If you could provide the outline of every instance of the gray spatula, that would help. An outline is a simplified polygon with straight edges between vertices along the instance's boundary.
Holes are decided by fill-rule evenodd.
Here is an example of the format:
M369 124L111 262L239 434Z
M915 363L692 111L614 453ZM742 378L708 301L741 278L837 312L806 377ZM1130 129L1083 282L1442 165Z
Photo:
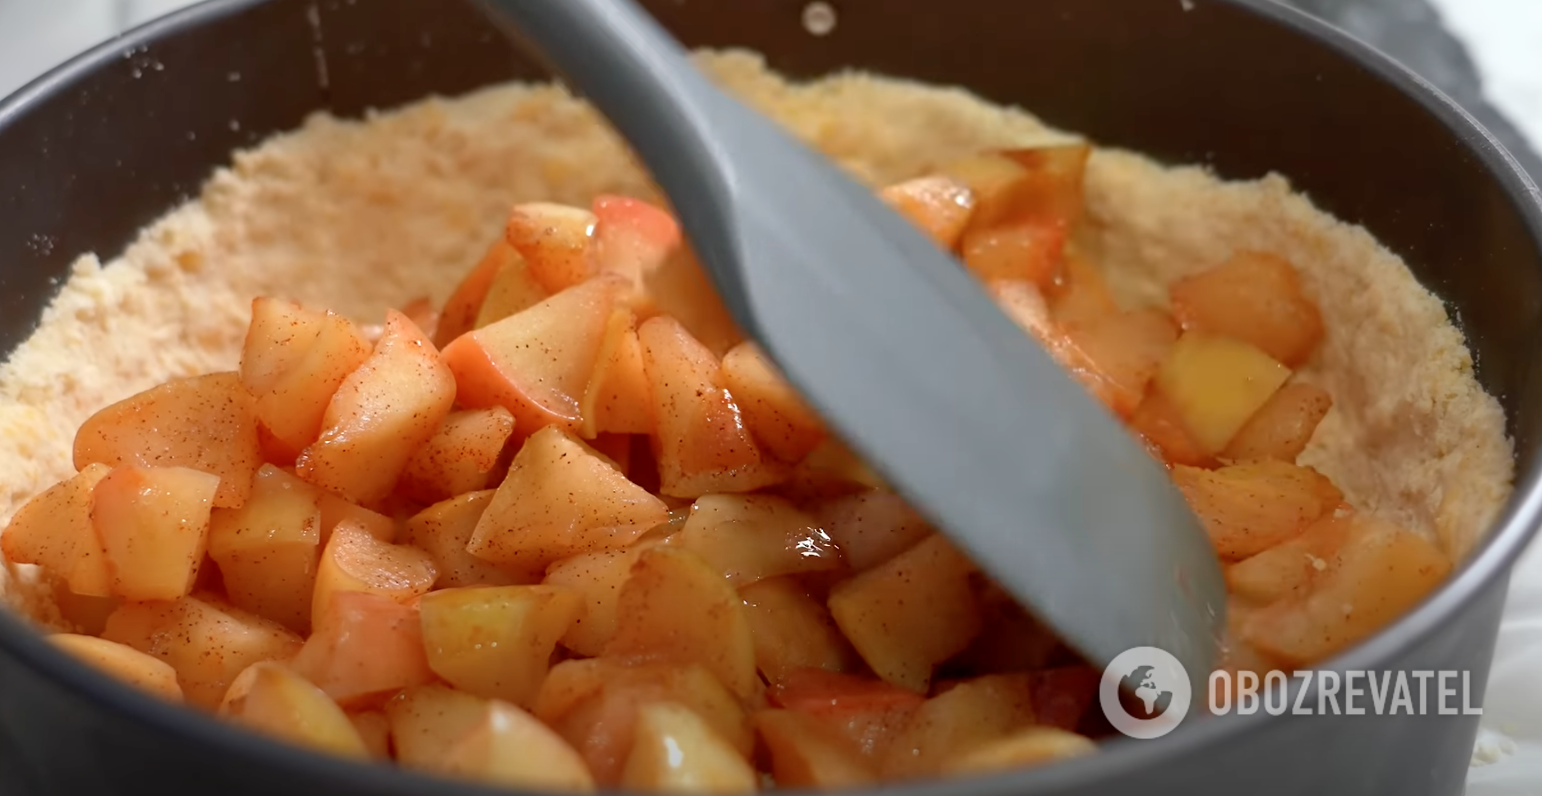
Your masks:
M1225 587L1210 543L1162 468L1077 384L997 308L959 264L836 167L712 85L690 62L684 50L630 0L485 0L492 13L606 115L643 160L672 203L731 313L846 442L995 579L1099 666L1133 646L1159 646L1181 661L1198 694L1214 660L1224 619Z

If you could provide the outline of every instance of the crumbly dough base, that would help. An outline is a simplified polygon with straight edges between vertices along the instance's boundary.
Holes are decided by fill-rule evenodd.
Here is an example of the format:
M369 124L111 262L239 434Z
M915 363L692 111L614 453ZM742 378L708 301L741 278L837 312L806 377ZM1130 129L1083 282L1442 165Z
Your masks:
M558 86L509 84L454 99L433 98L355 123L317 114L300 129L239 153L210 179L200 196L151 225L120 257L104 265L94 254L81 257L33 336L0 367L0 525L30 497L70 474L73 431L95 410L170 378L236 368L253 296L274 295L319 304L374 323L385 309L423 295L440 302L498 233L512 203L539 200L583 204L600 191L655 197L651 184L601 117ZM1354 505L1436 538L1455 556L1465 555L1481 538L1510 493L1514 462L1501 408L1475 381L1471 355L1438 299L1419 285L1403 263L1365 232L1320 212L1278 175L1251 182L1222 182L1199 168L1166 168L1129 152L1100 150L1091 158L1087 179L1089 222L1082 241L1127 303L1161 303L1166 284L1247 248L1277 253L1297 264L1325 319L1326 343L1301 375L1327 388L1336 402L1301 459L1332 477ZM845 73L807 84L786 83L749 52L702 53L700 60L721 82L875 186L914 176L939 162L988 148L1036 145L1069 139L1020 110L994 107L964 91ZM23 567L10 566L0 584L10 602L46 624L55 619L51 598Z

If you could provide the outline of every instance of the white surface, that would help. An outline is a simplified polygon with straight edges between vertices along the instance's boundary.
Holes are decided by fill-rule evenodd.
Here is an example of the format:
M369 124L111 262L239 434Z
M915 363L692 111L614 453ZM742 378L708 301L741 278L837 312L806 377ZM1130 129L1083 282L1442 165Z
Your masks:
M1532 547L1515 573L1484 709L1483 731L1474 755L1467 796L1534 796L1542 793L1542 547ZM1537 148L1542 149L1542 0L1432 0L1453 30L1465 40L1483 76L1488 98L1524 132ZM0 0L0 97L7 94L66 58L127 28L190 4L193 0Z

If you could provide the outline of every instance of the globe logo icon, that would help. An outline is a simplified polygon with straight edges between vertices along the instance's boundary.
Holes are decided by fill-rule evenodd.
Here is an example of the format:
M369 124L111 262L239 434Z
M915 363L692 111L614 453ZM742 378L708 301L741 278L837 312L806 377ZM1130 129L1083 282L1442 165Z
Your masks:
M1153 647L1137 647L1121 653L1105 668L1099 688L1099 701L1105 715L1116 730L1132 738L1153 739L1166 735L1179 725L1188 712L1192 697L1192 686L1186 670L1175 657L1163 650Z

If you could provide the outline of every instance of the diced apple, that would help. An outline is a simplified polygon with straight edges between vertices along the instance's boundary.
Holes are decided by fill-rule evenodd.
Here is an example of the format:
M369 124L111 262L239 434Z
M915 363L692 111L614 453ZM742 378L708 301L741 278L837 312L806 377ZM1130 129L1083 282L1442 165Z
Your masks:
M1284 386L1266 401L1240 429L1220 455L1231 462L1271 458L1293 463L1310 441L1317 426L1327 414L1333 403L1331 395L1319 387L1302 383L1292 383Z
M1304 296L1296 270L1288 261L1274 255L1256 252L1239 252L1222 265L1179 281L1169 289L1174 313L1184 329L1231 337L1247 342L1287 366L1298 366L1307 359L1324 334L1321 316L1313 303Z
M466 549L477 523L496 493L492 489L460 495L430 506L406 522L404 543L424 551L432 558L439 575L434 584L442 588L452 588L476 586L503 586L516 584L520 579L489 562L470 554Z
M885 562L913 547L932 532L930 525L900 496L885 490L870 490L824 501L815 506L813 513L818 526L826 530L843 554L847 564L857 572L865 571Z
M885 777L908 778L934 776L941 773L946 762L950 759L1034 724L1035 719L1030 682L1026 673L1004 675L990 675L963 682L926 701L912 717L904 729L895 739L882 762L881 769Z
M269 736L318 751L349 758L366 759L369 752L349 717L320 689L283 665L265 660L248 667L233 682L219 709L220 715L238 725Z
M731 316L693 252L688 246L682 246L645 277L645 285L656 312L674 319L717 360L746 338Z
M492 701L484 709L480 718L463 737L456 741L446 750L442 770L446 773L490 784L532 792L594 792L594 779L579 754L556 733L529 714L510 704Z
M452 412L429 440L411 455L397 489L411 499L430 504L455 496L487 488L489 477L514 429L513 415L502 406L485 409L477 409Z
M1169 466L1178 464L1196 467L1206 467L1214 464L1214 457L1207 453L1183 424L1183 420L1167 398L1161 392L1149 391L1128 421L1130 429L1153 450L1154 454Z
M1272 547L1298 534L1307 524L1332 511L1342 500L1342 496L1326 477L1312 469L1274 460L1264 460L1210 470L1180 466L1172 470L1172 478L1205 527L1220 557L1230 560L1240 560Z
M75 437L74 464L78 470L94 463L148 467L188 467L221 477L213 506L229 508L244 504L250 491L254 474L263 462L254 402L235 373L218 373L210 375L173 380L102 409L82 424Z
M1206 453L1220 452L1247 422L1289 378L1291 371L1256 347L1239 340L1186 331L1171 348L1155 377L1156 389L1163 394L1186 428Z
M942 773L953 775L977 775L1008 771L1089 755L1097 752L1097 744L1088 738L1069 731L1050 727L1028 727L1006 736L963 751L945 761L941 767Z
M655 425L652 413L650 390L644 369L640 344L636 332L636 318L630 309L616 308L609 318L595 368L581 400L580 411L583 418L580 431L585 438L592 439L602 433L632 434L652 433Z
M305 634L311 628L311 604L320 552L321 511L318 505L320 493L315 487L273 465L264 465L258 472L250 499L240 509L215 509L210 522L208 554L218 566L227 595L235 605Z
M995 279L987 282L986 288L1001 311L1029 336L1043 344L1050 345L1063 336L1051 317L1042 292L1036 284L1028 280L1014 279Z
M473 329L481 329L496 323L536 305L547 298L550 294L532 272L528 262L518 251L505 244L495 246L490 256L496 259L496 270L476 314Z
M587 210L553 203L530 203L515 206L506 225L505 238L524 258L531 276L549 293L554 294L583 282L591 275L590 248L596 217Z
M617 610L618 631L606 648L605 654L619 659L678 664L698 663L716 675L730 690L747 700L759 693L753 637L741 599L721 573L695 554L683 549L655 546L643 552L623 588Z
M1073 247L1068 247L1061 273L1049 292L1051 318L1063 328L1074 328L1087 325L1119 312L1120 308L1114 299L1102 274L1093 263Z
M130 601L173 600L189 594L207 550L212 502L221 482L218 476L182 467L117 467L96 486L91 517L111 572L113 595Z
M766 456L745 426L735 399L720 384L719 363L714 355L671 318L661 316L648 320L639 330L645 368L650 383L657 428L655 442L663 493L669 496L691 498L714 492L747 492L776 483L786 476L785 468Z
M940 248L950 252L956 247L970 219L974 206L974 198L967 185L960 181L946 176L935 175L914 179L888 186L880 191L879 195L887 204L934 240Z
M909 723L912 716L925 701L922 695L878 680L816 669L804 669L791 672L772 688L773 700L782 707L812 717L850 741L864 758L875 763L885 758L894 739Z
M544 582L549 585L566 587L580 593L585 609L560 639L564 646L580 655L599 656L616 633L618 607L623 587L630 575L632 568L647 545L641 542L629 548L588 553L557 561L548 568Z
M689 709L674 703L662 702L644 706L640 710L632 749L623 768L620 786L639 792L725 794L755 792L759 780L755 771L748 762L733 746L716 734L708 723Z
M92 521L93 489L113 470L109 465L87 464L78 474L54 486L25 503L0 535L0 550L9 562L38 565L66 582L71 593L90 597L109 597L112 593L112 574Z
M346 714L349 720L362 741L369 757L378 761L386 761L391 759L391 742L389 721L382 711L374 710L365 710Z
M783 577L759 581L740 590L752 631L758 668L770 683L780 682L790 671L811 667L841 672L858 670L861 661L835 624L825 606L811 596L795 578Z
M978 278L986 280L1008 279L1025 280L1042 287L1050 285L1061 269L1068 232L1058 220L1024 220L1008 226L970 231L964 235L960 248L965 265Z
M68 634L56 634L48 637L49 641L62 650L108 675L148 692L175 702L182 701L183 695L174 669L163 660L122 643L86 635Z
M721 367L721 377L726 388L734 398L752 435L768 452L781 461L792 463L800 461L816 448L827 436L824 424L754 343L746 342L734 347L724 356Z
M1178 337L1176 328L1167 315L1154 309L1115 314L1071 328L1066 333L1069 344L1075 347L1087 366L1072 373L1118 415L1125 418L1132 415L1143 399L1148 384L1162 366Z
M651 300L643 295L650 276L681 246L682 238L678 224L669 213L649 203L629 197L602 194L594 200L592 207L596 220L592 255L600 270L621 275L634 287L630 300L634 309L643 310Z
M1258 611L1242 626L1242 637L1263 652L1298 666L1315 663L1371 635L1418 603L1451 572L1451 561L1428 539L1367 515L1360 515L1349 534L1309 593L1302 598L1283 600Z
M601 785L616 785L633 742L639 710L643 706L667 701L682 705L698 714L742 755L747 757L754 749L754 732L741 702L706 669L696 665L681 666L661 665L626 666L604 658L593 661L568 661L553 670L553 679L557 678L559 669L579 663L593 664L585 674L598 675L599 687L586 695L576 694L560 702L547 696L537 702L549 710L564 706L562 712L536 713L578 749Z
M397 761L404 767L433 771L442 771L447 752L483 719L489 700L461 692L438 683L431 683L405 689L387 702L383 709L389 723L391 738Z
M549 668L550 659L558 641L585 609L579 592L556 586L529 586L479 587L439 590L425 595L420 602L424 641L430 668L453 687L476 695L499 699L530 708Z
M888 682L925 694L935 665L964 650L981 628L981 615L969 580L975 566L939 535L934 535L893 559L834 586L829 599L831 613L839 627L875 673Z
M394 541L396 534L396 522L390 517L362 507L336 494L322 491L317 500L321 515L320 544L324 547L330 539L333 531L345 522L361 527L377 540L388 543Z
M430 298L426 296L420 296L405 303L398 309L431 340L436 334L439 316Z
M551 667L537 694L531 709L532 713L549 725L554 725L588 700L601 694L610 680L610 676L625 665L612 660L601 658L567 658ZM734 700L731 694L727 699Z
M1082 177L1090 148L1081 144L985 154L951 164L943 170L968 186L978 202L960 244L966 262L976 274L986 278L1023 278L1047 287L1060 268L1065 241L1082 213Z
M844 567L841 554L829 535L809 517L783 498L769 495L707 495L694 502L689 518L673 543L699 555L738 588L762 579L793 574L836 570Z
M890 490L884 481L850 448L834 437L828 437L792 470L781 488L790 494L809 499L828 499L873 489Z
M467 547L468 552L498 565L524 572L541 572L552 562L578 554L625 547L650 528L668 519L668 508L662 501L638 486L567 433L549 426L529 438L514 459L508 475L480 519Z
M479 327L477 323L478 317L500 271L514 264L526 278L531 294L540 294L540 289L524 268L523 258L501 237L492 244L487 252L474 268L468 272L442 308L434 337L435 346L442 349L458 337ZM526 307L540 300L545 295L537 295Z
M321 437L303 452L297 462L297 474L309 482L362 504L374 503L389 495L415 451L431 438L450 411L456 397L455 378L433 346L405 316L389 310L385 333L368 359L343 381L326 409Z
M324 614L331 609L333 595L345 592L358 592L375 594L399 603L405 603L430 591L438 575L437 568L428 554L413 547L380 542L361 527L350 523L345 523L335 529L321 555L316 577L311 610L313 627L319 627Z
M760 737L769 751L771 772L778 786L784 788L850 788L876 784L877 776L872 764L860 754L850 740L811 716L790 710L762 710L753 719Z
M1264 605L1289 597L1299 596L1326 570L1358 520L1352 516L1338 517L1335 511L1306 526L1300 534L1227 567L1225 573L1228 589L1237 596Z
M189 596L170 602L124 603L109 618L102 638L124 644L168 663L177 673L177 680L188 702L211 710L219 705L234 678L254 662L289 660L301 647L301 638L281 625L206 597Z
M419 613L416 605L404 605L380 594L344 591L333 594L326 608L314 624L314 631L290 663L294 670L316 685L341 706L349 709L370 706L380 698L393 692L432 681L435 677L427 662Z
M611 311L621 284L616 277L602 275L552 297L496 323L460 337L442 352L456 381L458 403L467 408L506 407L513 415L517 432L523 437L549 425L576 432L581 424L580 403L595 367Z
M354 322L331 312L309 309L295 303L261 296L252 302L252 318L241 355L240 380L255 401L255 413L265 429L278 441L290 460L318 438L328 403L345 378L367 360L371 348Z

